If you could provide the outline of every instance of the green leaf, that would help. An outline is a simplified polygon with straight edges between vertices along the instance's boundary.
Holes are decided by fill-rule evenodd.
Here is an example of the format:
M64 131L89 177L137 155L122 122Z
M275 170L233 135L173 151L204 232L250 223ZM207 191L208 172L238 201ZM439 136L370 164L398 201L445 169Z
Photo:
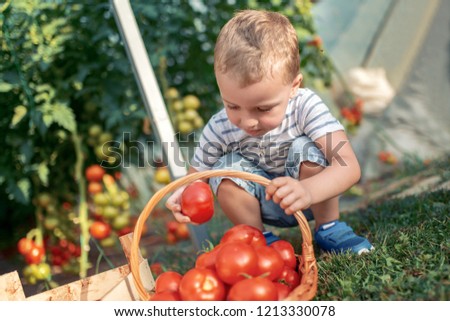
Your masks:
M18 190L16 190L15 197L15 198L24 203L25 203L29 202L30 194L30 189L31 185L29 180L26 178L20 179L17 183Z
M0 92L7 92L13 89L15 87L12 84L4 82L0 82Z
M11 121L11 127L13 127L23 119L23 118L27 113L27 109L25 106L21 105L14 107L14 115Z
M66 105L61 103L57 103L56 105L53 105L53 118L54 122L58 123L60 126L66 129L70 132L75 132L76 128L76 124L75 117L73 110Z
M44 114L42 118L44 123L47 128L53 123L53 119L52 115L48 114Z
M37 170L39 178L44 186L48 186L48 182L49 170L47 165L45 162L41 162L43 163L40 163Z
M10 4L11 2L11 0L9 0L5 2L0 8L0 13L4 12Z

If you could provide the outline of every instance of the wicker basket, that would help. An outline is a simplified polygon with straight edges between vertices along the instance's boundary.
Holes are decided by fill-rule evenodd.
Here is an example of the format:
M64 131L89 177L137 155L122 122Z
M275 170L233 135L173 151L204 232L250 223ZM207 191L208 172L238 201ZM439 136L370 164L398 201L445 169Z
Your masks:
M130 268L139 294L142 300L149 300L151 296L143 286L139 269L139 244L141 237L144 224L157 204L168 194L176 190L180 187L191 183L199 179L205 179L213 177L233 177L251 181L266 186L271 182L267 179L258 175L232 170L210 170L191 174L176 180L167 185L157 192L153 196L145 206L138 219L135 227L131 246L130 261ZM298 222L303 241L302 246L302 252L299 258L299 270L302 275L300 283L289 295L285 300L289 301L310 300L315 296L317 289L318 271L313 249L311 231L307 222L302 212L300 211L293 213Z

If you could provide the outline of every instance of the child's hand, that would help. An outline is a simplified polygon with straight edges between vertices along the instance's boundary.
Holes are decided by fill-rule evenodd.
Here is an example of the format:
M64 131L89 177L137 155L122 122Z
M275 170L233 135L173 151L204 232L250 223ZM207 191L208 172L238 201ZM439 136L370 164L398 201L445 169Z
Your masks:
M272 199L274 202L279 204L282 209L284 209L286 214L290 215L297 211L309 208L312 203L312 197L309 191L300 181L290 177L279 177L272 180L266 188L266 200Z
M189 217L182 214L181 209L181 196L184 190L187 186L183 186L175 191L167 200L165 206L170 210L171 210L176 220L181 223L190 223L191 221Z

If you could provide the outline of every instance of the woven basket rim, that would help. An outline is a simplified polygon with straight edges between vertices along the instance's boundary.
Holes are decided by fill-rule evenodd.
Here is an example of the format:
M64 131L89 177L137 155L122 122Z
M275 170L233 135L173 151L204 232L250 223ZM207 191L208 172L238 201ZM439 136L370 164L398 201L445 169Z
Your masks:
M151 296L143 286L139 266L139 244L145 222L159 202L168 194L183 186L200 179L207 179L213 177L231 177L245 179L266 186L271 182L266 178L255 174L232 170L209 170L205 171L193 173L177 179L162 188L153 195L144 207L138 218L134 229L130 251L130 268L137 291L141 299L145 301L149 300ZM302 274L300 284L294 289L293 289L285 300L289 301L310 300L314 297L317 291L318 273L317 268L317 264L312 243L312 234L308 223L305 217L301 211L298 211L293 214L298 222L300 231L302 235L302 252L299 257L300 264L299 269Z

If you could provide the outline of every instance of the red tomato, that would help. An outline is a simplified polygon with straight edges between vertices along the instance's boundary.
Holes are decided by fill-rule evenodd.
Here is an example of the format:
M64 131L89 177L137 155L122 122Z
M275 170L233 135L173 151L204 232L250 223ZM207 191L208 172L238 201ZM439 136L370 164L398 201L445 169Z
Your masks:
M27 263L28 264L38 264L42 261L43 257L44 259L45 251L43 246L40 246L34 243L32 247L25 255L25 260Z
M283 259L286 265L292 269L295 269L297 265L297 260L294 249L291 243L288 242L284 240L278 240L270 245L270 247L274 248L281 256Z
M183 301L217 301L224 300L226 293L224 284L213 270L202 268L194 268L185 273L180 283L179 292Z
M193 183L186 187L182 194L181 199L181 203L182 213L190 218L192 222L200 224L206 222L212 218L214 211L214 200L212 192L208 184L202 181L198 181Z
M91 194L97 194L102 192L103 190L103 185L100 183L96 181L93 181L88 184L88 193Z
M176 221L168 221L166 224L166 226L167 232L171 233L175 233L177 229L177 227L179 223Z
M278 296L278 300L280 301L284 299L288 296L291 291L291 290L286 284L278 282L274 282L275 286L277 290Z
M173 233L167 233L166 236L166 242L169 244L174 244L178 241L176 235Z
M195 265L196 268L206 268L210 269L215 270L215 265L217 257L219 251L222 246L223 245L219 244L211 250L207 252L205 252L199 255L196 260Z
M255 246L261 246L266 245L266 241L262 232L258 229L254 227L248 225L242 224L234 226L225 232L220 241L220 243L225 243L237 241L241 241L248 244Z
M180 240L185 240L189 238L190 236L188 225L184 223L179 223L177 226L175 233L176 237Z
M276 281L286 284L291 290L296 287L300 284L300 278L299 273L285 265L279 277Z
M164 269L161 263L157 262L150 264L150 269L152 273L155 277L157 277L164 272Z
M270 280L274 280L278 278L283 270L284 265L284 261L278 252L274 249L268 246L262 246L258 247L256 251L258 259L257 261L258 263L257 276L263 276Z
M217 273L222 281L228 284L234 284L239 281L245 279L245 275L256 276L258 269L258 258L254 247L245 243L239 242L233 242L224 244L223 245L217 255L215 266Z
M228 293L227 300L232 301L274 301L278 300L278 294L277 289L274 283L266 278L257 277L255 278L245 279L238 282L232 286Z
M150 301L181 301L181 298L179 294L180 293L168 291L163 291L165 292L155 293L150 299Z
M166 271L168 272L164 272L158 276L155 282L155 292L158 293L166 291L174 292L178 292L179 285L182 278L182 275L176 272L172 271Z
M19 240L17 245L19 253L23 255L25 255L32 249L34 245L34 241L25 237L24 237Z
M130 226L126 226L124 227L118 231L117 232L118 236L122 236L133 232L133 228Z
M89 229L91 235L96 239L101 240L107 238L111 233L111 228L109 224L104 222L98 221L94 221L91 225Z
M86 179L90 182L100 182L102 179L105 173L105 170L99 165L95 164L86 168L85 173Z

